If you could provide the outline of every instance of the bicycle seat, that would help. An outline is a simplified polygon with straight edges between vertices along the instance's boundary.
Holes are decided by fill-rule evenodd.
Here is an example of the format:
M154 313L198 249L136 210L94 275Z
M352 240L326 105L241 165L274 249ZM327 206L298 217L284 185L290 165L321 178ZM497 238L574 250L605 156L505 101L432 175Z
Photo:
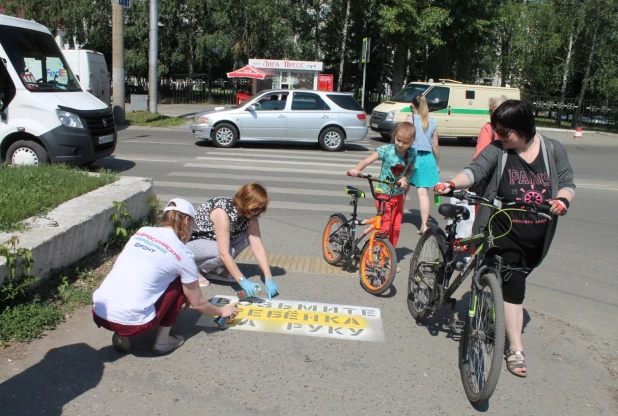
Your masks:
M346 186L345 193L351 196L358 198L365 198L365 193L359 189L355 187L351 186L347 185L349 186Z
M438 209L439 213L445 217L449 219L456 219L460 214L463 220L466 220L470 218L470 211L466 207L458 205L452 204L441 204Z

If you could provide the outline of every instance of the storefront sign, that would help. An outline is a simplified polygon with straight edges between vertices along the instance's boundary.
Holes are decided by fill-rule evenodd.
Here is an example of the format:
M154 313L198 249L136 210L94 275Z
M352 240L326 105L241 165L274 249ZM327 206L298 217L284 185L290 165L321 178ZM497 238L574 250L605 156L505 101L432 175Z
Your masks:
M254 59L249 59L249 65L254 67L263 69L284 70L304 70L321 71L323 68L323 63L321 62L300 61L280 60Z
M238 305L239 313L235 320L228 323L224 328L231 329L333 338L362 341L385 342L381 318L380 309L376 308L357 306L328 304L302 301L276 300L260 300L256 302L240 301ZM220 306L234 302L238 302L238 297L218 295L210 303ZM197 326L215 327L214 318L204 315L197 322Z

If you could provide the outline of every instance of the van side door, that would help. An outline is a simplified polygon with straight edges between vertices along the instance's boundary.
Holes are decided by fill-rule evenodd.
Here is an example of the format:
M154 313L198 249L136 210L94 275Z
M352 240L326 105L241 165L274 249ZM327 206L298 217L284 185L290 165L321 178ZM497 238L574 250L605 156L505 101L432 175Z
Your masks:
M450 103L451 92L451 88L447 86L435 86L429 90L425 96L429 109L429 115L435 119L437 123L438 135L447 137L452 134L452 125L451 121L452 119Z

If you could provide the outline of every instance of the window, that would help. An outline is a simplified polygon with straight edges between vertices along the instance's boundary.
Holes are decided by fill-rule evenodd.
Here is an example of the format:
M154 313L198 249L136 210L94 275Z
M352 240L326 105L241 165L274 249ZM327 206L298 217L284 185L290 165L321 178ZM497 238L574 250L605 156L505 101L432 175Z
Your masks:
M295 92L293 96L292 106L291 109L294 110L330 110L330 108L322 99L319 95L311 93L305 93Z
M475 99L475 91L466 90L465 92L466 98L467 99Z
M410 103L415 96L420 95L426 90L429 86L425 84L409 84L393 97L392 97L390 101Z
M446 87L434 87L427 93L426 97L427 103L429 107L430 112L442 110L448 107L449 94L450 88Z
M327 94L327 97L332 101L338 106L344 109L348 110L359 111L363 111L363 109L359 103L350 95L331 94Z
M262 97L256 102L254 103L256 111L280 111L285 109L286 101L288 93L284 92L285 93L277 93L267 94Z

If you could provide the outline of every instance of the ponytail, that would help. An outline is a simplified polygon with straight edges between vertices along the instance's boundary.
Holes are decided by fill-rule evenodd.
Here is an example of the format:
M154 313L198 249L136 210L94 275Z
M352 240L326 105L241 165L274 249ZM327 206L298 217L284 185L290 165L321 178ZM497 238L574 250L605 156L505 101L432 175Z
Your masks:
M160 225L165 226L171 227L180 240L184 242L187 234L183 221L185 217L189 216L178 211L173 210L165 212L161 220ZM171 205L172 204L176 205L172 201Z
M417 110L422 122L422 126L424 131L428 130L429 124L429 110L425 96L417 95L412 99L412 104L416 110Z

